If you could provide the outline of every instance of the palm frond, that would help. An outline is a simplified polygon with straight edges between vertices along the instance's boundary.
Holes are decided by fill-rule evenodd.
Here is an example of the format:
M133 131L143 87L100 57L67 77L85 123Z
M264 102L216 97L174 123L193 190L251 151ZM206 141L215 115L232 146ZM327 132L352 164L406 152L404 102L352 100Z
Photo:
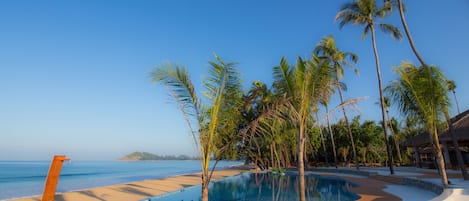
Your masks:
M393 3L388 1L386 1L383 6L375 11L375 14L377 17L384 18L387 14L391 14L392 13Z
M402 34L398 28L392 25L388 24L379 24L380 29L385 33L387 33L391 35L394 39L401 40L403 36L402 35Z
M361 40L364 40L369 32L370 30L372 25L368 24L369 25L366 25L363 32L361 36Z
M293 93L294 87L294 83L293 85L294 80L292 74L292 68L288 63L285 57L282 57L281 61L279 66L275 66L273 69L274 84L273 85L277 93L282 94L286 93L289 94Z
M394 69L399 76L399 79L392 81L390 85L386 87L385 92L390 95L392 101L398 103L398 108L402 114L405 114L412 118L419 119L424 126L428 129L432 129L444 119L444 111L446 110L450 103L446 88L445 77L437 67L431 66L425 66L417 67L409 63L403 63Z
M182 66L177 65L173 64L163 64L154 69L150 74L152 82L156 83L160 83L168 88L169 92L178 103L186 114L195 115L198 119L199 113L198 108L199 106L198 99L196 95L195 89L192 83L189 75L186 69Z

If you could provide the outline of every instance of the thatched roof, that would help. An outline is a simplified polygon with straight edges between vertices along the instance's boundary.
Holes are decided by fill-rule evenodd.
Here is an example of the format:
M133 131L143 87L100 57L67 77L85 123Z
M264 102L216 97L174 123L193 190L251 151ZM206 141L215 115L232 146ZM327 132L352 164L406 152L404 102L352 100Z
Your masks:
M453 123L454 132L455 136L458 141L465 140L469 140L469 110L467 110L462 113L459 114L451 119L452 125ZM425 132L413 137L402 143L400 144L403 146L418 146L428 144L431 142L430 139L428 132ZM446 131L440 132L439 136L440 142L443 141L451 141L451 135L448 129L444 130Z

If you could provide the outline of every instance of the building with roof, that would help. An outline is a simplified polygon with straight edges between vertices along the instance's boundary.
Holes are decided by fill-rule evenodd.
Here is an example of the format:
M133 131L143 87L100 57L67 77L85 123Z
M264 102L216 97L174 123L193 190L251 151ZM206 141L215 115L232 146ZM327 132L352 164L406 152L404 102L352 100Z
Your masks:
M436 167L434 156L432 149L432 142L430 136L428 132L424 132L411 138L401 144L401 146L409 147L413 149L413 159L416 166L421 167L427 167L432 168ZM464 163L466 167L469 166L469 110L464 111L464 112L457 115L451 119L454 131L454 135L458 143L463 157ZM455 147L452 142L451 133L448 129L439 132L439 138L446 167L451 168L456 168L458 163L457 162Z

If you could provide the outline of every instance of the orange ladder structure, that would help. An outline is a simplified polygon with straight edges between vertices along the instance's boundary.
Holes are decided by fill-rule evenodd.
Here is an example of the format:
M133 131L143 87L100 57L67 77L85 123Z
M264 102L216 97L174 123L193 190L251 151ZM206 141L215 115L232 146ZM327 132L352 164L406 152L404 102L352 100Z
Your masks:
M63 163L63 161L70 160L70 159L63 155L55 155L51 163L49 171L47 177L46 181L42 198L42 201L54 201L54 198L59 178Z

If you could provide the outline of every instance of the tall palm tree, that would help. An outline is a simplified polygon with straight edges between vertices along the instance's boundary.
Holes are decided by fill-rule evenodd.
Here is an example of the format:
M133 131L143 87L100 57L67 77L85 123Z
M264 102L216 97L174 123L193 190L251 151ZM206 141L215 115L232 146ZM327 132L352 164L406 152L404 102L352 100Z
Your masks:
M294 66L289 65L286 59L282 58L279 66L274 67L273 73L274 77L274 88L277 94L281 94L288 98L291 105L288 110L289 112L288 117L296 129L297 137L297 157L299 177L299 195L300 201L306 201L305 190L304 155L306 137L305 135L308 128L308 123L312 119L311 110L316 108L321 96L322 88L326 87L330 81L330 69L328 65L323 63L319 58L313 56L313 60L304 60L299 56L296 63Z
M363 40L371 30L372 42L376 66L376 69L378 80L380 99L385 141L389 164L390 173L394 175L394 172L391 152L388 139L388 131L386 121L384 98L382 90L382 85L380 65L378 53L376 45L375 29L375 25L379 26L383 32L390 33L395 39L401 39L402 35L397 28L389 24L380 23L375 20L378 18L383 18L392 11L392 3L386 3L381 7L379 8L374 0L356 0L351 3L344 4L336 16L335 19L340 21L340 28L348 24L356 24L366 26L362 35Z
M418 59L422 66L426 66L427 65L417 49L411 35L405 18L404 11L405 9L402 0L397 0L397 3L393 0L395 5L396 3L399 10L401 22L403 26L409 42L411 48ZM450 120L449 115L446 115L446 120L448 123L449 128L453 144L456 148L456 152L458 163L460 167L463 177L465 180L469 180L469 176L467 174L462 157L461 151L460 151L457 139L455 137L454 132L452 128L452 124ZM452 91L454 96L458 111L458 115L460 113L459 108L459 107L454 90L456 86L455 87L454 81L447 81L448 86L448 90ZM386 2L390 0L385 0L385 2Z
M209 171L209 164L212 154L217 153L216 139L220 133L220 128L224 126L224 129L232 127L230 126L226 127L225 125L230 117L221 115L226 108L227 104L233 104L232 98L238 97L241 91L241 86L238 73L234 67L236 63L225 63L222 59L215 55L216 61L209 61L210 66L209 69L210 74L204 83L206 90L205 95L210 104L206 105L198 98L194 86L191 81L188 71L183 66L169 64L161 65L151 72L151 77L152 81L164 85L177 103L191 131L196 147L199 152L199 157L202 169L202 201L208 201L208 187L213 171Z
M326 59L331 66L335 75L334 80L335 78L336 87L340 98L341 104L345 103L344 102L342 91L344 89L340 83L344 76L344 71L343 66L353 67L353 63L357 63L359 57L355 54L350 52L343 52L338 49L335 43L333 36L325 36L317 45L314 51L315 54ZM353 154L355 164L357 169L359 169L359 164L357 159L357 155L352 130L349 122L347 113L345 107L342 107L342 109L345 120L347 126ZM355 70L356 74L358 72L356 68ZM352 63L348 63L350 59Z
M444 76L438 68L433 66L425 66L417 67L409 63L403 63L395 69L400 79L392 81L390 85L386 87L386 91L394 101L398 103L399 110L404 114L411 117L420 120L424 127L430 135L429 137L432 139L432 144L436 159L441 175L442 184L446 187L448 186L448 182L443 158L440 145L438 133L438 125L443 121L445 114L445 110L450 102L446 92L446 80Z
M397 6L399 11L401 22L405 31L407 38L412 50L418 59L422 66L426 64L423 58L418 51L416 47L407 24L406 19L404 13L404 6L402 0L397 0Z
M460 111L458 101L456 95L455 88L456 90L456 85L454 81L455 80L448 80L446 81L447 83L448 90L452 92L454 97L458 112L459 115L460 113Z

